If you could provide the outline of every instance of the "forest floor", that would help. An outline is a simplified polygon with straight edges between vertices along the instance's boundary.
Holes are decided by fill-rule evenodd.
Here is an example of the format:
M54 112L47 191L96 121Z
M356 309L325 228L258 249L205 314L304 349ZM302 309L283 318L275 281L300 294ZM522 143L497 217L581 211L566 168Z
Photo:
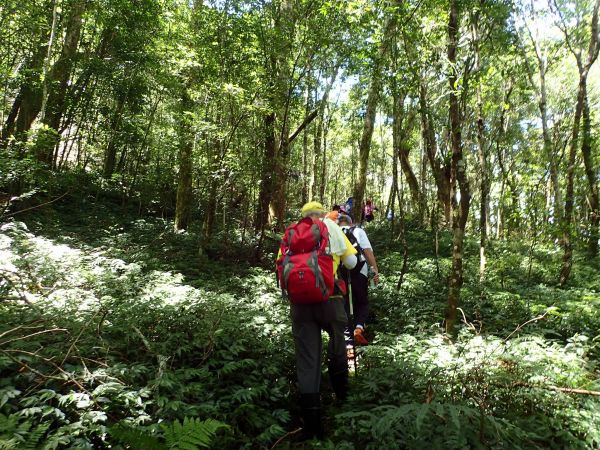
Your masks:
M353 374L350 399L343 405L336 405L323 373L323 401L325 405L327 440L321 443L297 444L299 422L292 341L287 306L278 293L268 253L263 267L248 264L255 242L242 243L239 229L219 234L200 256L197 232L175 233L169 221L138 216L108 202L85 202L81 199L56 203L0 225L0 406L0 448L255 448L422 449L487 448L599 448L600 440L600 378L600 269L598 261L576 260L570 287L560 290L555 283L561 255L553 246L510 240L490 242L486 282L479 284L477 243L468 239L459 336L452 342L440 332L446 296L445 277L449 269L450 236L442 232L439 259L434 258L431 232L408 226L409 267L399 292L396 288L402 260L400 244L391 235L388 223L368 227L382 275L382 283L371 291L371 345L360 349L358 372Z

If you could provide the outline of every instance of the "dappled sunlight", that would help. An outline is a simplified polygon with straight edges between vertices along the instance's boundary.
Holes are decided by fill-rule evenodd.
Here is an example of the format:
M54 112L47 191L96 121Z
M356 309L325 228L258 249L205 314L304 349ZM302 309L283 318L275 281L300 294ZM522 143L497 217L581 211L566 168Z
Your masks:
M32 234L21 223L13 223L0 237L4 267L14 267L12 292L25 309L39 305L55 325L33 329L43 332L39 338L19 340L17 350L33 353L36 344L44 347L38 358L67 359L61 375L77 388L68 392L54 388L25 397L22 390L0 389L0 393L24 404L59 405L52 419L64 424L69 416L78 416L82 429L91 430L108 423L116 410L125 424L153 429L157 415L173 421L183 414L211 418L223 413L228 423L236 421L261 432L263 443L282 433L292 420L286 398L294 388L293 349L287 303L277 286L272 272L255 267L240 271L223 270L218 266L192 281L176 270L156 270L140 259L108 256L126 254L119 248L100 248L88 245L81 249ZM375 434L379 442L396 439L410 441L409 433L432 433L441 427L457 442L477 442L480 431L473 428L475 419L484 421L484 434L489 442L518 442L523 439L534 439L528 417L546 417L546 433L561 433L556 424L577 418L567 432L593 443L600 438L591 430L600 429L596 403L588 402L583 392L600 390L600 382L589 357L599 352L595 338L597 294L593 289L560 290L541 283L517 289L514 280L522 277L525 267L511 268L508 263L516 253L502 249L504 262L495 263L486 292L474 287L464 290L463 319L456 341L441 333L440 307L444 304L444 284L436 272L447 273L449 259L414 258L400 291L395 290L399 258L394 252L381 259L382 283L372 291L374 337L371 345L360 349L349 404L335 409L333 421L365 443ZM24 354L20 364L34 365L40 373L52 373L53 363ZM19 313L14 310L2 332L18 333ZM175 252L187 243L174 233L163 244ZM24 420L42 420L42 411L23 405ZM165 224L145 222L139 232L154 236ZM414 415L423 418L418 428L414 428ZM12 359L3 364L14 368ZM344 435L335 437L343 444Z

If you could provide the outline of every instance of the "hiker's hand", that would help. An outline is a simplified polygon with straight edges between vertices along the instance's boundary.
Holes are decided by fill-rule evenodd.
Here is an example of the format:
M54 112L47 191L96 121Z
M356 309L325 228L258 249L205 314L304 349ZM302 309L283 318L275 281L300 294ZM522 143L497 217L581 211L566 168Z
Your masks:
M377 285L379 282L380 281L379 274L377 271L375 274L374 272L373 278L373 282Z

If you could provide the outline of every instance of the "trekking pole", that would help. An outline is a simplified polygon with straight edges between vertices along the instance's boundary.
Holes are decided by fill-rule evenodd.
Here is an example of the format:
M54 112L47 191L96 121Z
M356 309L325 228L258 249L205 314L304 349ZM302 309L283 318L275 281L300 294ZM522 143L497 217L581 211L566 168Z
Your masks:
M350 321L351 323L350 336L352 343L353 356L353 360L355 375L358 375L357 358L356 346L354 338L354 330L356 326L354 318L352 291L351 277L348 275L348 289L349 303Z

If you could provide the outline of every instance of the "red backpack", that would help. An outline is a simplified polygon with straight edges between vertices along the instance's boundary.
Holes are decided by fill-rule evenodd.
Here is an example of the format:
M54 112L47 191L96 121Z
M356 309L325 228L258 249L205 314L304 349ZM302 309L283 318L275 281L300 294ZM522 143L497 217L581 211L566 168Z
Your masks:
M297 223L288 226L285 232L280 245L280 256L277 261L278 278L280 286L287 295L292 303L316 303L326 301L333 294L334 286L333 260L331 255L326 253L329 242L329 235L327 227L322 221L315 222L310 218L304 218Z

